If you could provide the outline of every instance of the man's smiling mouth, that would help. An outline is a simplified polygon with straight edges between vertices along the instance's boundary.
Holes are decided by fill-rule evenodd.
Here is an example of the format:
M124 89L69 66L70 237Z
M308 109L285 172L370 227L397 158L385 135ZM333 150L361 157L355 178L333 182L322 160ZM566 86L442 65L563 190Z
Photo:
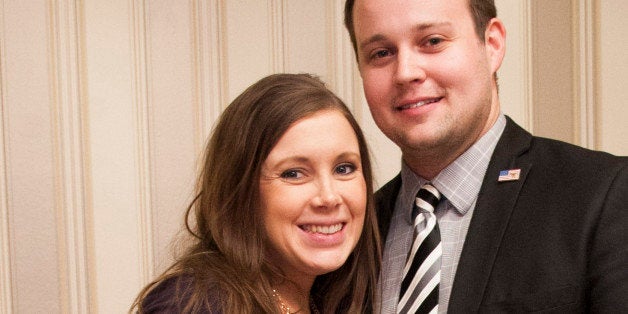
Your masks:
M397 108L397 110L403 110L417 108L427 104L434 103L439 101L444 97L437 97L439 98L435 98L423 100L416 103L408 104Z

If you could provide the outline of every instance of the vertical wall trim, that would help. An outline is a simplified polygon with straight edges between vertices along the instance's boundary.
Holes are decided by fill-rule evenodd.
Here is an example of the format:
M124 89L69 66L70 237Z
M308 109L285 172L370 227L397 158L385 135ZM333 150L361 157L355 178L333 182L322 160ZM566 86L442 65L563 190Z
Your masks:
M84 134L83 129L81 102L79 35L78 27L79 23L76 0L59 0L51 2L50 13L50 35L51 55L50 60L52 91L52 105L55 154L56 209L60 218L59 222L60 256L61 292L64 299L60 307L71 313L86 313L89 308L89 294L85 212L85 179L83 139Z
M227 38L223 35L228 33L226 28L226 11L224 1L218 0L213 2L212 8L209 9L210 14L209 19L210 25L209 29L210 37L210 44L204 49L209 51L210 55L209 61L210 79L206 84L211 87L211 95L210 102L211 114L205 117L212 120L205 124L206 133L204 139L210 134L210 127L216 121L223 110L228 104L228 84L229 80L227 66Z
M534 133L534 80L533 45L533 14L532 1L521 1L523 16L522 22L525 24L520 28L524 30L522 41L526 50L524 54L524 71L525 75L523 79L524 81L524 96L525 126L524 126L529 132Z
M151 173L150 142L150 111L149 104L150 93L149 89L150 75L150 68L148 64L150 49L146 46L149 41L147 29L149 24L147 13L149 1L140 0L129 0L132 16L131 24L133 67L132 71L133 103L136 127L135 155L138 184L137 199L136 199L139 217L139 234L140 243L138 243L140 254L139 272L142 283L147 283L152 279L154 272L154 266L153 215L151 197L152 186Z
M223 1L214 0L209 2L200 0L194 0L192 4L191 18L193 25L192 33L194 72L194 101L196 112L196 133L195 146L197 152L202 152L206 141L210 133L213 124L220 114L227 101L226 97L227 73L224 69L225 59L223 42L224 26L224 15Z
M596 78L594 77L595 59L594 46L595 48L594 25L594 14L593 1L589 0L579 0L577 4L578 8L577 17L578 41L578 57L573 59L579 63L573 66L580 72L573 76L579 81L573 86L578 86L577 94L575 99L578 99L579 105L578 109L579 117L574 117L575 124L574 129L580 131L576 136L580 146L593 149L596 148L595 125L595 84Z
M361 92L360 79L357 70L356 62L352 45L347 32L344 26L344 1L328 0L326 2L328 20L327 25L328 42L332 52L328 60L328 73L332 74L329 80L331 85L334 90L347 104L352 110L358 121L362 121L361 110L356 110L361 106L359 96Z
M9 180L8 174L9 170L7 154L9 150L8 127L9 124L7 112L8 108L6 96L6 63L4 27L4 1L0 0L0 111L0 172L0 247L2 254L0 254L0 313L4 313L9 314L13 313L13 290L11 266L12 264L12 252L10 243L9 200L8 186Z
M288 36L287 31L288 30L287 23L288 20L287 15L287 5L286 0L270 0L268 9L271 20L270 27L270 37L272 42L270 54L271 61L270 59L271 68L274 73L290 71L287 67L287 57L289 54Z

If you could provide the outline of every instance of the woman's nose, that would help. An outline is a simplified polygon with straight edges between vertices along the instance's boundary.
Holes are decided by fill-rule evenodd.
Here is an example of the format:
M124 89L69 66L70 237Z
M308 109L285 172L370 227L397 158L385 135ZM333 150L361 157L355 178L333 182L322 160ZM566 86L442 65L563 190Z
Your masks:
M318 190L317 194L313 200L314 206L319 207L332 208L336 206L341 203L341 197L336 185L333 179L325 178L321 179L318 185Z

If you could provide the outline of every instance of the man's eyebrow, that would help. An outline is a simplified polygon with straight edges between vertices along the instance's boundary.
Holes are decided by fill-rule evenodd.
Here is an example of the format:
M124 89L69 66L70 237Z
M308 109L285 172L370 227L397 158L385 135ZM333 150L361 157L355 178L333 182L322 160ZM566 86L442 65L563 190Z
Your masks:
M367 46L372 43L381 41L386 40L386 37L384 35L380 34L375 34L377 35L374 35L369 38L361 43L360 44L360 49L364 49Z
M444 21L440 22L441 21L437 21L433 22L425 23L418 24L413 28L418 31L436 27L450 26L453 24L452 23L448 21Z
M415 25L412 29L417 32L436 27L446 27L451 26L451 22L440 22L435 22L422 23ZM359 48L363 49L367 46L372 43L386 40L388 38L382 34L375 34L369 38L364 41L360 43Z

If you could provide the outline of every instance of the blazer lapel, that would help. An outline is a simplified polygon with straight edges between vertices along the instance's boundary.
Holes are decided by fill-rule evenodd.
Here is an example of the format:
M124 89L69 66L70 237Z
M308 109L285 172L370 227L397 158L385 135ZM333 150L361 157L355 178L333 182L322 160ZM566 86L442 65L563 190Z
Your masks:
M476 204L456 273L453 285L448 308L450 313L475 312L479 310L494 262L513 209L516 203L520 191L526 179L527 174L532 166L526 158L532 136L507 117L507 125L496 147L488 167ZM511 169L521 169L519 180L498 182L499 171Z
M397 196L401 187L401 175L399 174L378 190L375 194L375 207L377 212L378 226L381 235L382 247L385 244L392 216L395 206Z

